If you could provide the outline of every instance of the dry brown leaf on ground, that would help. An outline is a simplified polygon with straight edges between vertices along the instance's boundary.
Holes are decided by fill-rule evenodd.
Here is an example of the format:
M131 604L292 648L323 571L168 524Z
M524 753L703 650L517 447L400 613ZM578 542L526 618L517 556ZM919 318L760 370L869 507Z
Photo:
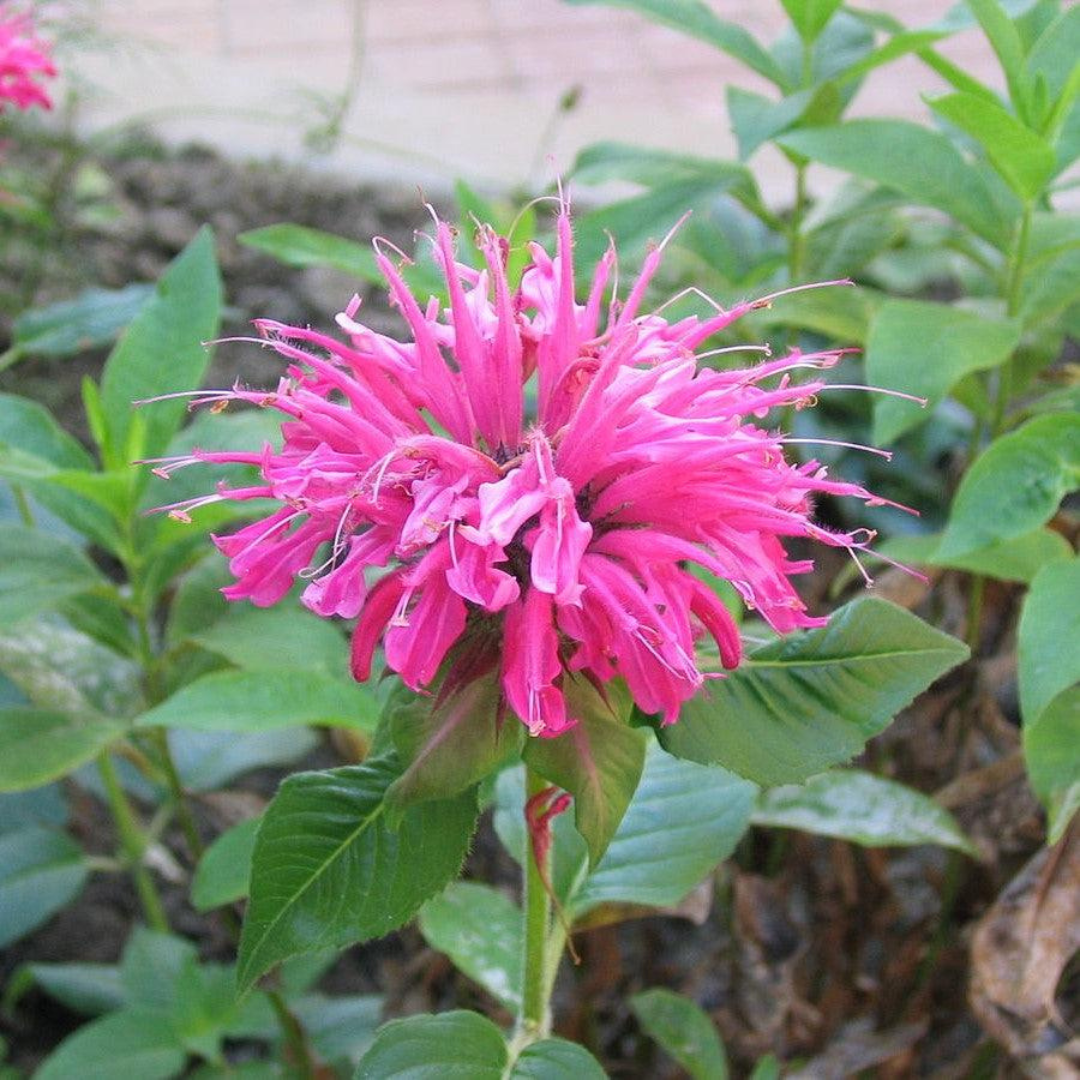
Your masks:
M988 1034L1022 1062L1029 1075L1052 1078L1074 1078L1080 1068L1080 1038L1070 1031L1054 997L1064 968L1080 947L1080 829L1074 827L1055 847L1043 850L1017 875L977 925L972 942L972 978L969 995L972 1008Z

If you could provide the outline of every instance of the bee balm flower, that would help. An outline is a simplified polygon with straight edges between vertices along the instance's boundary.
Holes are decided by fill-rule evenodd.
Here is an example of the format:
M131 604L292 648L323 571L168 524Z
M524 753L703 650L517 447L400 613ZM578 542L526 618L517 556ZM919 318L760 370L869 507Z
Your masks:
M51 109L51 99L35 79L57 75L57 71L48 56L48 46L34 35L29 17L12 12L10 5L0 3L0 113L8 102L22 110L36 104Z
M725 668L740 663L740 638L729 612L691 567L726 580L779 632L815 625L790 581L813 564L788 558L783 542L797 536L854 552L865 549L871 533L827 531L811 519L812 498L823 493L880 502L858 485L832 480L817 462L796 464L785 459L783 437L758 423L774 407L807 404L824 385L819 377L796 386L790 372L830 368L841 353L793 354L745 369L715 370L701 365L696 352L707 339L768 299L674 321L640 309L663 248L652 251L626 299L607 298L615 264L611 249L598 264L584 304L576 300L570 221L563 209L554 259L535 243L518 289L507 282L505 242L484 228L478 238L486 267L478 271L457 262L450 227L438 222L435 246L450 302L420 305L378 243L375 254L412 341L384 337L357 321L357 298L337 320L345 339L265 320L256 322L262 340L288 361L287 372L273 392L235 388L195 394L193 404L247 402L283 413L282 444L250 453L204 451L158 463L160 474L194 462L247 463L260 471L262 482L164 508L182 518L202 503L269 497L281 504L271 515L215 540L237 581L224 594L265 606L280 601L298 577L307 581L302 601L319 615L358 618L351 645L354 676L366 680L380 639L388 666L416 691L429 686L449 655L470 671L498 666L505 701L534 735L557 735L575 722L562 689L568 673L582 672L596 683L622 677L640 708L670 723L703 682L694 643L705 634L714 639Z

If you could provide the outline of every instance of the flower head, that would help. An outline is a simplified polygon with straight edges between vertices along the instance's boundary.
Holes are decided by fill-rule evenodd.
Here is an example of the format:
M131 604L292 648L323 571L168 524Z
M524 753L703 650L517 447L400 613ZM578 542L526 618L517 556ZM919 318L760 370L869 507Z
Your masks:
M813 565L786 555L785 541L802 537L854 552L865 549L872 533L830 531L811 520L812 499L821 493L879 501L858 485L830 479L818 462L794 463L785 458L785 437L759 424L774 407L807 405L825 385L820 376L842 353L792 354L744 369L716 370L702 365L696 351L709 338L767 300L674 321L640 309L664 246L651 252L625 300L613 296L614 250L600 259L584 303L576 300L570 220L562 209L554 258L536 243L517 289L507 281L505 242L486 228L477 237L485 268L477 271L456 261L452 229L438 221L434 244L450 302L420 305L378 243L375 255L413 340L400 342L358 323L356 297L337 321L345 339L260 319L260 338L289 362L274 391L230 390L199 393L194 403L247 402L283 413L282 444L253 453L205 452L157 463L162 474L195 461L256 465L262 482L165 508L179 517L205 502L270 498L281 504L271 515L215 540L236 579L224 595L267 606L281 599L299 577L307 581L302 601L319 615L357 618L352 649L354 675L366 680L380 639L388 666L416 691L429 686L449 655L467 672L498 666L505 701L533 734L556 735L574 723L563 682L578 672L598 684L621 676L640 707L670 723L704 681L694 645L704 634L714 639L726 669L740 663L740 637L730 614L699 574L725 579L779 633L824 622L808 615L790 580ZM801 385L790 378L799 369L812 373Z
M35 36L30 19L27 15L15 13L8 4L0 4L0 113L10 101L16 108L25 109L35 104L50 109L52 102L45 90L34 80L57 75L57 70L49 58L49 46Z

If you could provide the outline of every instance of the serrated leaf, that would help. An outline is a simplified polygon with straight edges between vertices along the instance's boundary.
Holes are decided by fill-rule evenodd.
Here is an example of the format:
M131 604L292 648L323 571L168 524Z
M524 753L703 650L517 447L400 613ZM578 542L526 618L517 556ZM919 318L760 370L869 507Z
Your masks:
M135 417L132 402L199 386L210 357L204 344L216 335L220 311L222 287L214 253L213 233L204 227L168 268L108 359L101 380L101 401L108 428L109 465L121 468L136 456L155 457L164 451L187 411L184 399L153 404L140 413L145 429L138 448L129 447L129 437Z
M833 126L803 129L784 134L778 141L782 147L809 159L883 184L903 194L914 203L933 207L947 213L993 243L1004 244L1008 235L1007 222L1003 222L991 193L978 171L967 163L946 137L909 121L886 119L860 119Z
M678 904L718 863L730 855L747 827L755 793L754 786L722 769L678 760L651 743L638 789L603 859L571 898L570 909L577 919L604 902L638 904L662 907Z
M502 690L495 673L468 681L445 695L436 689L434 697L416 694L403 685L395 689L386 707L383 723L406 770L387 793L387 802L395 811L413 802L450 797L480 782L518 751L524 739L524 726L500 708Z
M252 859L256 834L262 819L256 817L241 822L222 833L206 850L200 859L192 879L191 888L191 901L196 910L205 912L248 896Z
M875 394L873 440L876 445L886 444L928 419L932 410L967 373L995 367L1007 360L1019 343L1021 328L1016 321L995 319L944 304L912 300L896 299L886 301L878 310L871 325L867 346L867 382L871 385L928 398L928 408L923 410L914 402Z
M685 705L678 722L658 732L662 744L674 755L707 764L719 764L765 787L800 782L859 753L867 740L885 728L896 713L936 679L968 656L964 644L935 629L903 609L874 598L861 598L836 611L826 627L789 636L754 651L736 670Z
M659 988L637 993L630 1000L630 1006L644 1029L695 1080L727 1080L728 1064L724 1046L711 1019L696 1002L672 991Z
M1049 565L1036 576L1025 600L1018 631L1018 671L1021 711L1026 723L1035 723L1044 709L1063 691L1080 681L1080 575L1080 559L1075 557L1070 560Z
M456 881L421 909L419 920L420 931L431 947L446 954L462 972L479 984L515 1015L521 1004L521 983L523 914L517 904L495 889L479 883Z
M240 233L238 240L245 245L260 251L291 267L329 266L367 281L382 283L383 279L370 247L347 238L316 229L290 223L280 223Z
M930 798L902 784L855 769L839 769L811 778L805 785L775 788L761 795L753 815L754 825L789 828L851 841L866 847L907 846L932 843L975 855L975 849L951 815Z
M370 1049L363 1055L353 1080L433 1080L444 1077L460 1077L464 1080L503 1080L508 1057L507 1047L501 1031L491 1021L476 1013L461 1010L435 1015L421 1015L389 1022L380 1029Z
M187 1055L177 1036L168 1024L163 1024L158 1014L132 1007L84 1025L62 1042L35 1074L35 1080L112 1080L121 1076L139 1080L165 1080L180 1073Z
M450 800L431 801L406 808L395 832L386 826L383 798L401 770L394 758L381 758L355 766L288 777L267 810L256 838L251 881L251 897L241 939L238 978L241 989L246 989L263 973L289 956L336 947L385 934L403 923L459 873L478 814L474 790Z
M789 75L749 32L737 24L723 20L701 0L566 0L571 4L583 6L587 4L601 3L607 6L628 8L658 23L703 41L730 55L778 86L787 87L791 81Z
M20 357L30 355L49 357L71 356L111 342L133 319L153 292L153 285L131 284L117 290L90 288L74 298L24 312L15 320L12 329L12 349Z
M88 874L81 848L64 833L42 827L32 827L0 835L0 948L31 931L68 904L82 889Z
M375 731L380 705L370 688L310 671L227 671L208 674L185 686L163 702L138 717L135 725L193 729L204 731L257 732L283 727L310 724L347 727L366 732Z
M605 1080L606 1075L599 1063L584 1047L561 1038L549 1037L529 1044L516 1059L509 1073L508 1080L566 1080L569 1076L579 1080Z
M954 500L949 521L937 553L942 560L955 558L1033 531L1051 519L1063 497L1075 488L1080 477L1080 416L1062 413L1039 416L994 441L974 462L963 478Z
M0 709L0 791L16 791L36 787L63 776L91 759L122 734L125 725L102 717L89 716L81 717L45 709L15 706Z
M1042 192L1056 170L1056 155L1050 144L999 105L973 93L958 92L929 100L934 111L977 141L985 151L992 165L1018 196L1026 202L1031 202Z
M574 795L575 824L588 846L592 865L600 861L623 817L640 780L645 759L646 744L641 732L628 725L632 702L623 684L608 683L603 696L583 678L566 678L563 685L569 713L579 722L555 738L535 738L528 741L522 754L526 764L545 779Z
M107 581L79 548L55 536L35 529L13 525L0 525L0 626L18 622L57 605L69 598L92 589L106 587Z

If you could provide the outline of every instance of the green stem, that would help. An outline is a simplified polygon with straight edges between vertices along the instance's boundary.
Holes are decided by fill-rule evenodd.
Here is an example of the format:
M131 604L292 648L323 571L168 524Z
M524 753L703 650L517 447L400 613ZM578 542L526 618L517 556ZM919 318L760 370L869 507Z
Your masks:
M519 1019L519 1039L526 1043L546 1036L550 1030L549 1000L553 978L552 965L549 955L551 927L551 900L544 878L550 880L549 866L538 865L528 828L523 872L524 944L522 1009ZM526 802L549 786L544 779L527 768L526 775Z
M170 930L160 897L149 871L143 861L146 845L145 839L136 821L134 812L121 785L110 754L107 750L98 755L97 763L126 863L129 867L149 925L152 929L165 933Z
M36 525L33 511L25 491L21 485L17 484L12 484L11 489L21 521L27 528L34 528Z
M266 993L272 1007L290 1053L290 1063L304 1080L310 1080L320 1075L318 1062L313 1053L301 1023L288 1007L282 994L274 989L267 989Z
M802 227L807 204L807 195L806 182L807 164L803 162L796 166L795 189L795 198L789 224L789 257L788 261L789 285L797 285L803 277L806 251L806 242Z

